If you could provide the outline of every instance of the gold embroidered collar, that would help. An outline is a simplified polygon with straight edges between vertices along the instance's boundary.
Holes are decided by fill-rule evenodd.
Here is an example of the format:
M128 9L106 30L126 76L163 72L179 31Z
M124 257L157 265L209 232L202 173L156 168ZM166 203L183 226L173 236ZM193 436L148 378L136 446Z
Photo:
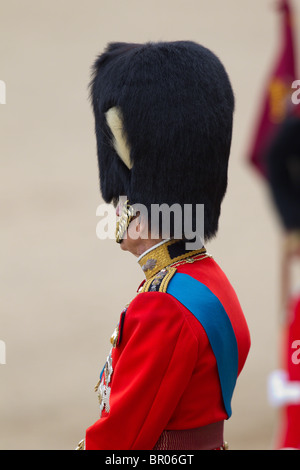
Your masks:
M147 281L154 276L160 271L170 265L197 255L206 253L206 249L204 247L197 250L186 250L185 246L186 240L177 240L171 239L160 243L144 253L138 260L138 262L145 274Z

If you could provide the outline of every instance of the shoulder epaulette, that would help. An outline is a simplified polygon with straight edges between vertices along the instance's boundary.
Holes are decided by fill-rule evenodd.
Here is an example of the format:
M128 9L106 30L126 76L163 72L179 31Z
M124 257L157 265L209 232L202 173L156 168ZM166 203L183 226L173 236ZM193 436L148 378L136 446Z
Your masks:
M145 282L142 287L140 291L141 292L166 292L170 281L176 272L176 268L171 267L167 267L158 272L157 274Z

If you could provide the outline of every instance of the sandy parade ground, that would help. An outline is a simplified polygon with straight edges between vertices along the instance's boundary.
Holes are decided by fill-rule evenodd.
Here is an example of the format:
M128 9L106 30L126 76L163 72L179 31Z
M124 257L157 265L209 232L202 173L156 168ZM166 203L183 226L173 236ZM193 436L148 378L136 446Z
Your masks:
M84 434L86 428L98 419L98 401L93 389L110 347L110 338L124 306L134 295L144 275L132 255L122 252L114 240L99 240L96 235L97 218L96 209L102 202L99 190L93 116L88 97L91 64L109 41L137 42L188 39L196 41L213 50L225 64L235 92L236 105L228 190L223 206L218 237L206 247L225 271L237 292L248 322L252 339L252 348L245 368L239 380L234 398L232 418L226 423L226 437L231 449L273 449L278 412L268 402L267 377L278 365L278 351L281 229L264 182L247 163L247 155L267 76L277 56L280 44L280 19L272 0L179 0L121 1L87 0L37 1L2 0L0 20L0 79L6 83L6 104L0 104L0 156L1 160L0 247L0 340L5 343L6 363L0 365L0 449L73 449ZM300 20L300 0L294 0L296 25Z

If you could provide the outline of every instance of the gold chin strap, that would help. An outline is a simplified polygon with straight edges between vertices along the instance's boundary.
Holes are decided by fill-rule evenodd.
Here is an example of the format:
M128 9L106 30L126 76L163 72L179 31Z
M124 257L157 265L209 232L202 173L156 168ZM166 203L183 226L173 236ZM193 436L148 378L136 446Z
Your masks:
M116 242L120 244L127 230L129 225L133 218L135 214L134 208L130 205L128 200L127 200L123 207L121 215L118 221L117 220L116 231Z

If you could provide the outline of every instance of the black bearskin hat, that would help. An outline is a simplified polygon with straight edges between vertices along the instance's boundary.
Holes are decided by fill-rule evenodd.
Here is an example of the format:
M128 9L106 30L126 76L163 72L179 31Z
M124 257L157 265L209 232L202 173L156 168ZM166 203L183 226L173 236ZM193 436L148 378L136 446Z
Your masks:
M106 202L116 201L121 196L126 196L131 204L142 204L150 210L150 204L193 204L204 204L204 239L208 239L217 233L221 202L226 191L228 162L231 144L234 98L229 78L219 59L209 50L191 41L177 41L140 44L111 43L95 62L91 84L91 98L94 114L100 177L100 185L103 198Z
M268 174L272 196L281 221L286 230L300 230L300 115L291 115L285 119L271 145L267 158Z

